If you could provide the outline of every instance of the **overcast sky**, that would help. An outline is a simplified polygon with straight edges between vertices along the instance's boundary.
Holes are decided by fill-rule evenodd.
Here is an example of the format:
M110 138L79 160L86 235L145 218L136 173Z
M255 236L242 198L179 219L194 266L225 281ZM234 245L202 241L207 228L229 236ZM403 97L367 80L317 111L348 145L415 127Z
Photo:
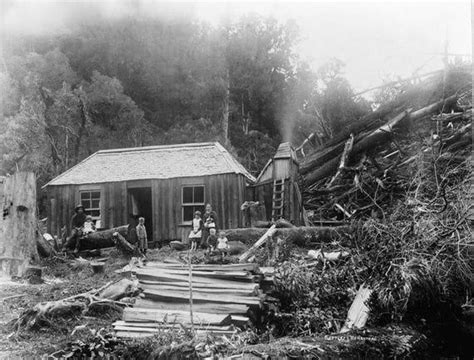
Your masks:
M449 52L471 55L472 51L471 5L470 0L437 2L427 1L416 2L402 1L393 2L377 1L368 2L310 1L303 2L271 1L256 2L248 1L196 1L192 2L178 1L173 2L133 0L98 0L94 2L78 1L37 1L1 0L2 28L3 36L9 32L37 33L66 31L71 22L102 15L113 17L128 16L143 16L186 17L204 20L216 25L222 22L235 21L243 14L256 13L274 17L281 21L295 20L300 29L301 41L295 50L315 68L335 56L346 63L345 74L355 89L360 90L380 84L385 76L407 76L419 68L422 73L442 67L441 58L447 40Z

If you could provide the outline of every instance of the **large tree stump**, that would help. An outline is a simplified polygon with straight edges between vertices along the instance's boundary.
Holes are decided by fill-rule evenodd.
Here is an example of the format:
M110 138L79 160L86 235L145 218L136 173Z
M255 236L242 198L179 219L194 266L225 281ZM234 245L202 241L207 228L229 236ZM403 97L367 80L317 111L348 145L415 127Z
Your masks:
M3 214L0 218L0 255L1 271L4 275L11 276L22 276L31 259L38 257L36 246L36 179L34 173L30 172L17 172L17 173L4 179L3 186L3 190L0 194Z

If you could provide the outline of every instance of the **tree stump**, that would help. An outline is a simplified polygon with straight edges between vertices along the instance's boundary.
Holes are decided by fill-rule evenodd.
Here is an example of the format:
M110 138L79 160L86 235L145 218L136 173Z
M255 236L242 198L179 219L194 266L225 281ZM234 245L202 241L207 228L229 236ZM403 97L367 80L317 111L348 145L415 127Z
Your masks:
M28 280L29 284L38 284L43 283L42 276L42 269L41 267L33 266L28 266L25 270L24 275L23 277Z
M0 216L0 237L2 240L0 243L0 259L1 269L4 274L8 276L23 276L26 269L29 263L32 258L38 258L36 246L36 181L34 173L30 172L17 172L12 176L6 177L3 183L3 191L0 192L1 197L0 202L3 207L3 216Z
M95 274L104 273L104 268L105 264L100 262L91 262L91 266L94 273Z

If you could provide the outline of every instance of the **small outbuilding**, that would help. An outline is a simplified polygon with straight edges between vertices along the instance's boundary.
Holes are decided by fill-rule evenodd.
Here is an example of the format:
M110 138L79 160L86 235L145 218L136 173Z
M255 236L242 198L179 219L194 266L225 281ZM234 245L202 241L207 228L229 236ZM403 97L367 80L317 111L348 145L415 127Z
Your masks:
M299 165L295 151L289 142L285 142L280 144L273 158L270 159L260 173L255 182L249 189L252 198L265 206L266 217L268 221L275 221L281 218L285 219L296 225L300 225L304 224L303 213L302 199L298 184Z
M255 182L255 178L219 143L214 142L106 150L98 151L45 185L48 199L48 231L53 234L59 234L65 225L70 232L70 220L76 204L81 203L99 228L110 228L128 224L131 215L145 217L148 236L154 243L186 238L191 228L191 221L196 210L203 211L206 203L210 203L218 216L218 227L223 228L234 228L242 226L243 218L239 207L246 199L246 188Z

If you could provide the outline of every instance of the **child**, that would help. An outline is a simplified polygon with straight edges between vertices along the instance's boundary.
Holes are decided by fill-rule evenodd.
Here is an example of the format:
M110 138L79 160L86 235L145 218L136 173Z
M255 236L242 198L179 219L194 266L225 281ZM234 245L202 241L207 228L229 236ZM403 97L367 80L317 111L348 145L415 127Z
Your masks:
M229 247L228 240L224 231L220 231L219 234L219 236L217 240L218 241L217 245L217 249L221 252L223 257L229 251Z
M136 227L136 232L138 240L139 249L145 256L148 248L147 232L144 224L145 220L144 217L139 217L139 222L137 226Z
M209 233L210 231L210 234L207 239L207 245L210 253L216 249L217 243L217 239L216 232L215 228L210 228Z
M192 229L189 236L189 239L191 243L191 251L193 251L197 250L198 243L201 241L202 235L203 222L201 218L201 213L200 211L196 211L192 222Z
M95 232L96 230L95 226L92 220L92 216L91 215L87 215L86 220L83 225L82 232L85 235Z

